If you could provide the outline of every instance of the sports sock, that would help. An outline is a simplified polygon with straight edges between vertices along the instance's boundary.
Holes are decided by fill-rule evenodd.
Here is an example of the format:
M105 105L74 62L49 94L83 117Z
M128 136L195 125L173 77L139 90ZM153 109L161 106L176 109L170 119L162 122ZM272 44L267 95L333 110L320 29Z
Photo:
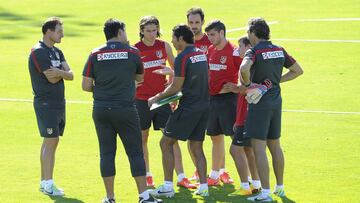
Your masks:
M149 199L150 195L149 197L149 192L146 190L140 194L139 193L139 197L140 197L146 200Z
M146 172L146 177L152 176L151 172Z
M219 171L212 170L210 174L210 178L214 179L218 179L219 177Z
M178 182L180 182L185 178L185 174L184 173L180 173L179 175L178 173Z
M164 181L164 186L167 191L172 190L173 190L173 182L171 181Z
M252 184L255 189L257 189L261 188L261 184L260 180L252 180Z
M249 190L250 188L250 186L248 182L241 182L240 186L241 184L241 188L246 189L244 190Z

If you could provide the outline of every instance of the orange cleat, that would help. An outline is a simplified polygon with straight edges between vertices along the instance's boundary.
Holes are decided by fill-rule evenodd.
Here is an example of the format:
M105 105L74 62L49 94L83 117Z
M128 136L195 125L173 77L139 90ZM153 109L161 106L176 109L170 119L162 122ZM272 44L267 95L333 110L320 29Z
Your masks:
M230 176L228 172L225 172L220 175L220 180L225 184L230 184L234 183L234 181Z
M190 183L190 182L187 178L183 178L182 181L178 182L177 181L177 186L186 188L195 189L197 188L196 184L194 184Z
M208 178L207 180L208 186L220 186L220 180L218 179L213 179L209 177Z

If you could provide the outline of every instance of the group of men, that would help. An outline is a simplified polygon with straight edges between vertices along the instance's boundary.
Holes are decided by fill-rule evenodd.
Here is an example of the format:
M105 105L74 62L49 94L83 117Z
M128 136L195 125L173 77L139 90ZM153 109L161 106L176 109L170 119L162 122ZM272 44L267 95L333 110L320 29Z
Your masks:
M191 8L187 13L187 25L176 25L172 31L172 44L179 54L174 58L171 47L167 42L160 40L160 22L155 16L146 16L141 19L139 25L140 40L133 46L129 46L124 23L116 19L108 19L104 25L106 43L92 51L85 65L83 72L82 89L93 93L93 118L100 147L100 169L106 191L105 203L115 203L114 185L115 169L116 141L118 134L122 141L130 163L131 172L136 182L140 202L162 202L157 197L171 197L175 195L173 180L174 168L178 176L177 186L195 189L194 195L209 196L209 186L217 186L221 183L230 184L234 182L225 168L225 150L224 137L229 135L232 139L230 151L235 163L241 182L239 195L253 195L248 200L259 201L272 201L269 183L269 168L266 153L266 145L271 152L276 180L275 195L285 196L283 185L284 157L279 143L281 124L281 99L279 83L291 80L302 74L302 69L294 59L281 47L272 44L269 40L270 29L263 18L254 18L249 21L248 36L239 39L239 48L226 40L226 27L220 20L210 21L203 33L204 13L201 8ZM41 149L41 175L40 190L46 194L60 196L64 195L64 191L56 187L52 178L57 143L64 130L65 118L64 80L73 80L73 74L62 53L54 44L60 43L63 36L62 21L58 18L54 17L47 20L42 26L43 40L33 47L29 59L29 67L34 95L34 105L40 133L44 139ZM147 146L151 124L154 130L161 130L163 135L160 141L164 174L164 183L153 190L147 190L148 186L155 187L155 181L150 171L149 154ZM185 175L178 140L188 141L188 150L196 170L193 176L189 180ZM207 178L207 164L203 149L205 134L210 135L212 142L212 166ZM183 93L177 105L173 103L149 110L153 104L179 92ZM289 69L288 73L282 74L283 66Z

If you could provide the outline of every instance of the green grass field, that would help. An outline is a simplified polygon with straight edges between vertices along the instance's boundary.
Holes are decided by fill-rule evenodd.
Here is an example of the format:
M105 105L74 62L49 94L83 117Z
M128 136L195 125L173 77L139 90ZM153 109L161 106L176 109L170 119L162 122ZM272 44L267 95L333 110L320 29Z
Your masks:
M163 35L162 39L170 42L172 26L186 22L186 10L195 5L204 8L206 21L217 18L222 20L229 29L244 27L250 17L262 16L268 21L278 21L271 26L271 36L274 43L284 46L287 50L303 67L305 74L295 81L283 84L283 108L289 110L307 110L345 112L356 112L348 114L283 112L282 143L286 158L285 179L287 198L276 198L275 202L360 202L360 81L360 42L360 0L336 1L287 1L283 0L265 1L187 1L107 1L79 0L47 1L23 0L21 1L2 1L0 7L0 91L0 98L32 99L32 91L27 65L28 55L31 48L41 37L41 23L49 16L61 16L64 22L65 37L59 46L63 51L68 62L75 73L75 81L66 82L66 99L74 101L91 101L91 95L81 91L81 75L84 64L91 50L105 42L101 27L107 18L115 17L126 22L128 38L132 44L138 41L138 22L142 16L152 14L159 18ZM39 153L42 140L38 134L35 116L31 102L18 102L0 101L0 203L76 202L99 202L105 195L99 169L99 156L97 139L91 116L92 104L67 103L67 124L64 136L61 140L57 153L55 172L55 182L67 192L65 198L51 198L38 192L38 187L40 172ZM226 158L227 168L236 180L234 186L211 188L211 197L204 199L194 199L189 190L178 190L174 199L169 199L164 202L192 203L197 202L246 202L245 198L230 194L239 188L239 180L231 157L227 153ZM131 177L128 161L120 141L117 156L116 198L120 202L137 202L136 186ZM162 183L161 153L158 143L161 135L153 132L149 140L151 169L157 184ZM186 176L190 176L194 170L187 152L185 143L181 143ZM338 40L357 40L357 42L330 42L281 41L275 39ZM301 22L300 19L318 19L321 18L358 18L350 21L319 21ZM208 172L211 165L211 141L207 138L204 145L208 162ZM228 38L237 38L245 34L244 30L226 33ZM276 183L271 172L271 187ZM226 147L230 147L230 139L226 139Z

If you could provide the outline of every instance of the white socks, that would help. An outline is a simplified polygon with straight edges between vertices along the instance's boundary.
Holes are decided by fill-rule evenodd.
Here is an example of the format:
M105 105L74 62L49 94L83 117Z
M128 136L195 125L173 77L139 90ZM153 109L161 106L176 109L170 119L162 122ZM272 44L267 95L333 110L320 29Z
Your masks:
M221 168L219 171L219 175L223 174L225 172L225 168Z
M146 172L146 177L152 176L151 172Z
M164 187L166 190L167 191L173 190L173 182L171 181L164 181Z
M186 177L184 173L180 173L179 175L178 173L178 182L180 182Z
M199 189L199 191L208 190L208 184L206 183L202 183L204 184L200 184L198 191Z
M210 177L210 178L214 179L218 179L219 177L219 171L217 171L211 170Z
M252 184L255 189L257 189L261 188L261 184L260 180L252 180Z
M244 190L249 190L250 188L249 182L241 182L241 188L246 189Z

